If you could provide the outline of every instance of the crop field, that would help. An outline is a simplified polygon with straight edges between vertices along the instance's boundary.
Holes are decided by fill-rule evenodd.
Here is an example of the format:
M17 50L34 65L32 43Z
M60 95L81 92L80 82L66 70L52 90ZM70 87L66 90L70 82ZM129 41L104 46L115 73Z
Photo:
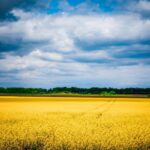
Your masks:
M4 97L0 96L0 150L99 150L103 149L116 150L137 150L146 150L150 149L150 99L145 98L93 98L59 97Z

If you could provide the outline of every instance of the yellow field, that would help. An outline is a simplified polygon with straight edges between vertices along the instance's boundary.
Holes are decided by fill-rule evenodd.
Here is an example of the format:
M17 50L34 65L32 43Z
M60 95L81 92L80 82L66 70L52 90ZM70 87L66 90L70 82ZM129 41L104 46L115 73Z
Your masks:
M61 149L65 150L69 149L73 150L80 149L84 150L91 149L95 150L100 149L107 149L114 150L127 149L132 150L136 149L141 150L146 150L150 149L150 99L120 98L55 98L38 97L40 98L32 97L0 97L0 150L31 150L29 149L36 150L36 149L43 150L49 150Z

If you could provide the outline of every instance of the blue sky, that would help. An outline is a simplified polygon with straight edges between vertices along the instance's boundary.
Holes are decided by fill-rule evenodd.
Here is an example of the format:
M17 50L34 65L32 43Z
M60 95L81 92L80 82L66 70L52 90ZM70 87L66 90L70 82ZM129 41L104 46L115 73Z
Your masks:
M9 87L38 87L47 88L60 86L94 87L115 87L119 88L132 87L150 87L150 80L149 76L150 72L150 1L148 0L75 0L20 0L0 0L0 86Z

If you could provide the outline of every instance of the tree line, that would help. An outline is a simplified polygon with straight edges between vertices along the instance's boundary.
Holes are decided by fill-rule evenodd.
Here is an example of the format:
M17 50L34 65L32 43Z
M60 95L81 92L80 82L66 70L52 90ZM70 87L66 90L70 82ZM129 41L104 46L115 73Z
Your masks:
M82 94L106 94L106 95L110 93L110 94L114 95L115 94L150 94L150 88L124 88L120 89L116 88L97 88L99 87L85 88L69 87L59 87L47 89L39 88L29 88L13 87L7 87L9 88L0 87L0 93L3 94L56 94L63 93Z

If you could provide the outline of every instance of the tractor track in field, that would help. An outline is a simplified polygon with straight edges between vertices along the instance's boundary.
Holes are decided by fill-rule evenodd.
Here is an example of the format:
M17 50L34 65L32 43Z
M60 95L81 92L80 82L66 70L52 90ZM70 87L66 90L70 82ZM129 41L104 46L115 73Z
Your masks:
M113 100L109 103L110 104L106 106L101 112L102 115L107 112L109 111L116 101L115 99Z
M112 101L112 99L110 100L109 100L103 104L97 106L93 108L83 112L82 115L84 115L88 113L93 112L102 108L104 108L100 111L99 112L100 116L101 116L105 113L109 111L116 101L115 97Z

